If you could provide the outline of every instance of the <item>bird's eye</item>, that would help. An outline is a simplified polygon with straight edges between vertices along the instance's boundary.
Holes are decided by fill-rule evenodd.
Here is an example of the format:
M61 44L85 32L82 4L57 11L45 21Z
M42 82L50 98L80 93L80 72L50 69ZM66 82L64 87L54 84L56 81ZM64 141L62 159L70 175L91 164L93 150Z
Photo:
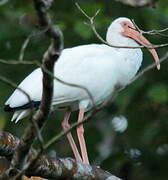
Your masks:
M123 23L123 26L127 26L127 23Z

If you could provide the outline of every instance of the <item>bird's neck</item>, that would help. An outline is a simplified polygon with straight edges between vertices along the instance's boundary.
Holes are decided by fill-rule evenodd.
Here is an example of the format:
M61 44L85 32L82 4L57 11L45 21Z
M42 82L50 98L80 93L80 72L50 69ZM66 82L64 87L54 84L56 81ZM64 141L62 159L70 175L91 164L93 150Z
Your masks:
M129 83L136 74L140 67L142 62L142 53L141 49L127 49L121 48L117 50L118 52L118 53L122 54L123 57L121 61L122 61L119 65L120 71L119 76L123 76L120 78L118 78L122 81L121 84L123 83L125 85Z
M123 60L122 64L124 65L123 67L123 71L125 74L125 78L132 79L135 75L139 69L141 65L142 59L142 52L140 48L119 48L117 47L115 48L114 49L119 52L118 53L124 57ZM139 46L139 44L135 41L133 39L122 36L120 33L113 32L113 35L112 35L109 33L107 33L106 39L109 44L116 46L120 46L135 47Z

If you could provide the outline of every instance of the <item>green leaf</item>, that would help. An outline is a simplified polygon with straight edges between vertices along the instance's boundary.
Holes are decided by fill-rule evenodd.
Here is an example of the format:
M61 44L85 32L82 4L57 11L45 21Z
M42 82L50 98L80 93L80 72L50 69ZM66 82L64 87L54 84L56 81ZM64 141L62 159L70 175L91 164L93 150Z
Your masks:
M163 103L167 102L168 98L168 87L166 85L162 84L158 84L154 86L150 89L149 89L148 93L148 97L153 101L157 102L158 103Z

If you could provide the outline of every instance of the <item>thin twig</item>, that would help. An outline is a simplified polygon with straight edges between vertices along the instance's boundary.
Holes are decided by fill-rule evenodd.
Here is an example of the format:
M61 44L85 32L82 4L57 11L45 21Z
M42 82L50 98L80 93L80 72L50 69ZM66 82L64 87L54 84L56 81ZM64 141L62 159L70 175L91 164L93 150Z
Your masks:
M31 115L30 120L32 123L35 129L37 137L37 139L39 142L40 148L42 153L44 149L44 140L40 130L36 122L36 120L35 122L33 118Z
M142 46L144 45L134 46L119 46L110 44L102 38L98 32L97 32L94 22L94 20L96 16L99 12L101 10L96 11L96 13L91 17L88 15L87 14L79 5L78 3L75 3L80 12L89 20L89 25L87 22L87 26L88 24L98 39L105 44L111 47L116 48L130 48L134 49L139 48L145 48L152 49L164 47L168 46L168 43L156 45L154 44L148 45Z
M29 176L40 176L44 178L51 179L59 179L59 178L68 180L70 179L74 179L74 177L78 177L78 179L89 179L87 180L95 179L99 179L103 180L104 179L117 180L117 177L115 177L110 173L101 169L100 167L87 165L80 162L78 162L70 158L62 158L56 157L52 158L48 156L44 155L40 155L36 161L35 161L31 164L29 169L25 170L24 170L23 174ZM14 152L20 140L20 139L14 136L10 133L4 131L0 131L0 156L4 156L0 158L0 179L2 178L2 174L5 174L6 178L3 179L9 179L7 174L6 172L8 171L10 164L9 153L9 151L11 156ZM39 152L36 150L34 148L30 156L30 159L34 158L34 154L36 154ZM21 175L23 173L18 169L14 169L12 170L18 172L18 175ZM26 165L24 168L26 168L27 164ZM16 180L16 176L15 179Z
M42 69L52 77L52 78L65 85L77 88L79 88L85 91L88 96L89 100L90 99L93 106L94 107L96 106L92 95L89 90L85 87L81 85L76 84L67 82L59 78L49 71L43 66L42 65L41 63L35 60L33 61L24 60L20 61L14 60L7 60L9 61L1 59L0 58L0 62L1 64L14 65L20 65L18 64L25 65L36 65Z
M2 64L11 65L20 65L18 64L23 65L32 65L37 64L37 61L33 60L35 61L31 61L23 60L25 61L21 60L23 61L13 60L8 60L0 59L0 63Z
M106 100L100 105L95 108L93 108L93 110L87 114L86 115L83 119L82 121L73 123L67 130L63 130L58 134L49 140L44 146L44 150L48 149L50 146L57 142L57 141L75 128L89 121L97 112L101 110L109 104L110 101L111 103L111 100L115 97L118 90L119 89L121 88L116 86L110 96L109 95L107 99L106 97Z
M149 65L143 69L131 80L129 84L130 84L136 80L143 75L143 74L156 67L156 65L157 64L153 63ZM168 59L168 51L164 56L160 58L160 63L161 63L167 59Z
M165 28L160 30L156 30L154 29L149 31L145 31L139 28L137 24L135 22L133 18L132 21L135 26L141 33L146 34L153 34L151 35L164 32L168 31L168 28Z
M51 43L48 49L45 53L43 57L43 65L46 69L52 73L54 73L54 65L58 58L63 48L63 36L60 30L52 24L51 20L47 12L49 6L47 5L50 4L51 6L51 1L34 0L34 7L36 11L38 18L39 25L44 29L48 28L47 29L46 34L50 39L51 37ZM49 74L42 70L43 74L43 85L42 98L39 109L37 111L33 117L33 119L37 124L39 131L40 131L44 124L47 119L50 112L50 107L52 102L53 90L53 79ZM21 169L23 169L25 165L26 163L27 165L27 159L31 150L31 147L33 143L35 138L36 138L33 126L30 124L23 135L16 151L14 154L11 164L11 166ZM18 178L20 178L20 177L23 172L21 170L21 173ZM36 155L35 158L37 158ZM30 166L26 167L27 168Z
M28 101L28 103L32 103L30 102L32 101L28 93L26 93L23 89L19 87L14 83L10 80L5 77L1 76L0 77L0 81L4 82L4 83L9 85L14 88L20 91L27 97ZM30 111L31 117L29 119L32 124L33 124L37 137L38 141L39 139L40 147L43 148L43 139L41 133L38 128L36 122L33 121L32 117L33 111L33 107L30 107ZM12 60L8 61L1 59L0 58L0 63L13 65L20 64L28 64L26 65L36 64L37 66L37 61L20 61Z
M35 164L37 160L38 160L44 149L44 148L37 151L33 150L35 149L32 150L33 154L34 155L31 154L29 158L31 159L26 163L24 165L22 169L18 171L17 175L12 178L12 180L17 180L24 174L25 174L28 169Z
M21 48L19 58L18 57L19 61L23 61L24 57L25 51L32 37L32 34L30 34L25 40Z
M37 64L47 73L53 78L59 82L65 85L70 86L75 88L79 88L85 91L88 96L89 99L91 100L92 106L96 108L96 105L94 101L93 96L87 88L81 85L79 85L72 83L67 82L59 78L54 75L49 71L45 68L43 67L45 66L40 65L40 63Z
M168 37L168 35L164 34L161 33L164 32L168 31L168 28L163 29L159 30L155 30L145 31L139 28L137 24L135 22L133 18L132 21L137 30L142 34L156 35L159 35L164 37Z
M93 115L108 105L116 95L118 90L122 89L123 87L116 86L115 89L111 95L99 106L98 106L95 108L90 112L86 115L82 121L78 122L72 124L69 129L65 130L62 131L52 138L44 145L44 149L46 150L47 149L52 145L56 143L58 141L64 136L75 128L88 121L93 117ZM154 68L156 65L157 64L153 63L149 65L141 71L135 76L136 77L132 79L129 84L133 83L136 80L140 77L145 73ZM161 63L167 59L168 57L168 52L163 56L161 57L160 62Z
M17 84L16 84L10 80L5 77L1 75L0 76L0 81L1 81L10 86L17 89L25 95L28 100L29 104L31 101L31 99L28 93L27 93L22 89L17 86Z
M73 124L72 125L70 128L65 131L63 131L54 137L48 142L44 145L44 149L46 149L58 140L63 136L67 134L69 132L74 128L85 122L87 122L90 117L95 113L94 111L90 113L86 116L85 116L84 120L79 123L78 122ZM72 86L81 88L85 90L88 94L89 95L92 97L90 94L90 93L87 89L87 88L79 86L79 85L69 83L62 80L56 77L51 73L43 67L42 66L39 62L36 62L37 65L41 67L45 71L49 74L55 79L60 82L69 86ZM141 71L131 80L129 84L130 84L136 80L140 77L145 73L150 70L154 68L157 65L154 63L152 63ZM168 53L167 53L160 59L160 63L161 63L167 59L168 57ZM96 108L96 111L100 109L103 107L100 108L99 106L99 109ZM14 62L16 62L15 60ZM27 60L26 62L28 62ZM105 103L106 105L106 102Z
M18 57L19 61L23 61L25 53L25 51L31 39L33 39L35 37L43 35L45 32L46 34L47 29L48 31L48 26L47 28L39 32L33 32L30 34L28 36L23 43L20 51L19 58Z
M0 81L1 81L10 86L11 87L15 88L24 94L28 99L29 103L31 103L31 99L29 95L30 94L27 94L24 90L20 88L13 82L5 77L4 77L0 75ZM41 133L38 128L37 125L33 120L34 119L31 119L31 123L32 123L35 130L36 136L37 134L37 139L39 140L41 149L43 150L43 143L44 145L43 140ZM31 107L30 110L31 115L33 114L33 110ZM18 177L23 173L18 173L20 174L16 177Z

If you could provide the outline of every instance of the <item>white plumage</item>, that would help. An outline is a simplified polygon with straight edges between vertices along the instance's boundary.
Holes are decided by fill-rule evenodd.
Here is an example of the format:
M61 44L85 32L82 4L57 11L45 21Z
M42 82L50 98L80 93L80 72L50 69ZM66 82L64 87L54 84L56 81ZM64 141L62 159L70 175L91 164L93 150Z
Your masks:
M113 93L114 89L118 85L122 87L128 84L133 77L134 77L141 65L142 59L142 51L138 48L115 48L102 44L92 44L90 45L85 45L67 49L64 50L56 63L54 69L54 75L64 81L70 83L85 87L92 94L94 102L96 105L100 104ZM40 69L37 69L22 81L19 87L28 93L33 103L29 103L28 98L20 91L17 88L5 104L5 111L15 111L12 120L16 122L30 114L30 107L38 108L38 106L41 100L42 92L42 73ZM68 120L72 111L79 109L78 122L81 122L84 116L84 113L92 108L92 103L87 93L83 89L66 85L55 80L54 81L54 90L52 102L52 109L66 107L70 107L66 110L62 126L65 131L70 127ZM138 46L137 42L147 47L150 44L148 40L144 38L140 32L138 32L132 22L127 18L117 18L109 27L106 35L106 39L109 44L120 46ZM86 164L89 164L89 161L87 151L83 134L84 130L82 123L76 130L81 152L81 156L70 131L67 135L66 135L76 160L81 161ZM148 49L154 57L158 69L160 68L159 59L155 50L153 49Z
M84 86L86 88L87 88L92 95L96 104L102 103L112 92L114 88L117 84L124 86L134 77L141 65L142 59L142 53L141 49L114 48L103 44L92 44L88 45L84 45L78 46L72 48L64 49L61 55L55 65L54 70L54 75L62 80L66 82ZM88 95L83 89L69 86L61 83L54 79L54 92L53 96L52 105L56 108L66 106L70 106L72 110L76 110L81 108L87 111L91 108L92 103ZM126 21L132 25L132 22L127 18L118 18L112 23L108 29L106 37L108 43L115 45L128 46L139 46L134 40L129 37L123 36L122 33L124 30L121 23ZM42 91L42 73L40 68L35 70L20 83L19 87L29 94L32 101L37 102L41 101ZM23 118L29 114L30 109L18 109L23 106L29 102L26 96L20 91L16 89L14 92L6 102L5 105L11 108L17 108L12 119L17 121Z

